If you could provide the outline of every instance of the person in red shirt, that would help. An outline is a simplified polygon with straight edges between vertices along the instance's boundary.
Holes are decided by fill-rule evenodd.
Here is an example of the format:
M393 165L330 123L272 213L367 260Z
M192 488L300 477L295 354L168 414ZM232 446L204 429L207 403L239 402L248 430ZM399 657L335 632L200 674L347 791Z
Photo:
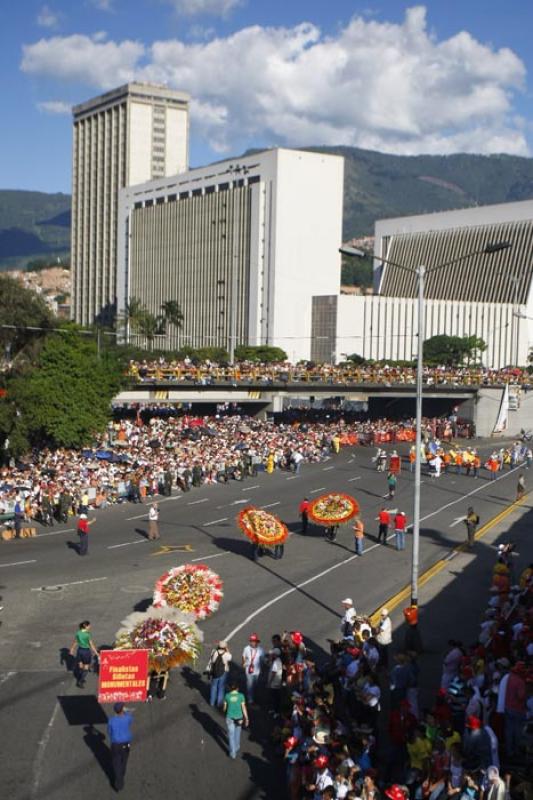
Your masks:
M390 523L390 514L386 508L382 507L377 518L379 523L378 530L378 543L382 543L387 546L387 541L388 531Z
M84 556L88 554L89 526L95 521L93 520L89 521L86 514L81 513L77 526L77 531L80 541L79 549L78 551L80 556Z
M506 757L515 758L523 744L523 731L526 719L526 701L527 697L526 682L527 669L525 662L517 662L510 672L507 684L504 703L505 745Z
M308 526L308 518L309 502L307 496L300 504L299 508L299 512L302 524L302 528L301 531L303 535L306 535Z
M407 522L406 514L402 511L397 511L394 518L395 537L396 545L396 549L399 551L405 549L405 534Z

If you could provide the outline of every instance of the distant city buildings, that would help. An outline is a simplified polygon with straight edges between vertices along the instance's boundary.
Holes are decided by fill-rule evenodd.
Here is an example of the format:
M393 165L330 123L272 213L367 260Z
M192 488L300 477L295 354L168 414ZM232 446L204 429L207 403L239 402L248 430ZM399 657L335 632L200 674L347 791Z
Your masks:
M72 316L79 324L88 325L96 321L111 322L116 312L117 232L119 190L123 187L182 172L188 168L189 94L146 83L130 83L73 107L72 218L71 259L73 282Z
M69 269L51 266L46 268L34 271L20 270L7 271L2 273L20 282L22 286L35 292L41 296L53 313L62 318L70 318L71 284L71 274Z

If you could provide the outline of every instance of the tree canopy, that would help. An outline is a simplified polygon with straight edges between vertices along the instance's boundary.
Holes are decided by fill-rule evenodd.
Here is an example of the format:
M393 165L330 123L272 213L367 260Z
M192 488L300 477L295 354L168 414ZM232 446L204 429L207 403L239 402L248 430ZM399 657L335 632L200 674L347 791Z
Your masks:
M80 448L91 443L96 433L103 430L109 418L111 400L120 388L121 370L119 362L115 360L99 360L95 341L86 341L74 331L72 333L54 334L47 337L40 354L38 368L29 370L26 374L14 375L6 381L6 395L0 402L0 434L9 440L7 450L15 455L21 454L31 446L59 446Z
M235 359L238 361L250 361L266 363L279 362L286 361L288 357L286 352L282 348L265 345L255 346L241 345L235 348Z
M54 326L55 318L43 299L33 291L22 286L18 281L11 277L0 273L0 326L15 326L13 327L0 327L0 357L5 356L10 360L16 358L22 351L40 339L46 334L46 330ZM29 328L43 328L44 330L29 330Z
M486 349L486 344L481 338L474 336L466 337L450 336L443 334L439 334L432 337L424 342L423 348L424 362L429 365L461 366L467 363L476 362L479 358L480 353Z

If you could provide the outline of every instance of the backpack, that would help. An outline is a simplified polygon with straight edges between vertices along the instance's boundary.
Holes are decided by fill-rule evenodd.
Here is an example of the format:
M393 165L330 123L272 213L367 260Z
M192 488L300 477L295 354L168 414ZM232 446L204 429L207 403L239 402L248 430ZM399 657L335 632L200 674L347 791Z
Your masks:
M211 669L211 673L212 677L217 678L221 677L225 671L225 667L222 655L217 649L215 658L212 660Z

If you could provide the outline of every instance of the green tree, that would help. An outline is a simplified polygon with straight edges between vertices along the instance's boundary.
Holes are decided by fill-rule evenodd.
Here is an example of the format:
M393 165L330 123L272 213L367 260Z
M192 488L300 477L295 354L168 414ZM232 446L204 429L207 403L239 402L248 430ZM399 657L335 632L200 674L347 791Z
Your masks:
M161 314L153 314L139 298L132 297L126 307L123 323L129 324L131 330L147 339L150 351L153 349L153 343L156 336L166 334L168 324L174 325L177 329L181 329L183 322L183 314L177 301L173 300L165 301L161 306Z
M439 334L432 337L424 342L424 362L430 365L460 366L467 362L475 361L479 353L486 349L486 345L484 341L478 337L466 337L450 336L443 334Z
M16 280L8 276L0 274L0 359L7 354L12 361L24 352L28 355L31 353L33 344L38 342L57 321L49 308L41 297L33 291L25 288ZM29 328L41 328L45 330L29 330Z
M286 352L283 349L266 345L254 346L241 345L235 348L235 359L238 361L252 361L264 363L268 363L286 361L288 357Z
M6 396L0 402L0 433L2 440L9 439L9 452L17 456L32 446L59 446L79 448L92 442L94 436L105 428L109 418L111 400L121 386L121 363L114 359L98 359L95 341L85 341L75 332L48 336L44 344L36 367L28 369L26 374L14 376L6 382Z

